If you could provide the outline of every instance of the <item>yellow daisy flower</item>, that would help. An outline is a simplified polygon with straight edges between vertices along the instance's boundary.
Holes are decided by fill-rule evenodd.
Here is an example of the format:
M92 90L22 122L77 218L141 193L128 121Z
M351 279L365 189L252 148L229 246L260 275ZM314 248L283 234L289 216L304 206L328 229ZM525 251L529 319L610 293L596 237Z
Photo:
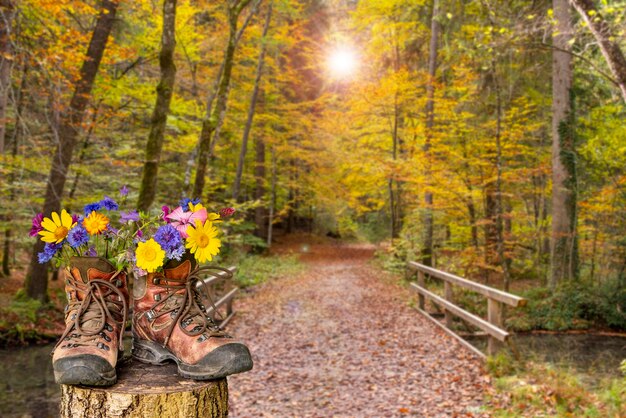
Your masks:
M196 212L204 208L204 206L200 203L194 205L192 202L189 202L188 205L190 211L192 212Z
M189 225L186 231L188 235L185 246L188 249L194 254L196 260L200 263L212 260L213 256L217 255L220 251L221 241L215 237L217 237L218 231L211 221L208 220L203 223L198 222L195 226Z
M213 222L213 223L217 223L222 222L222 221L219 214L217 213L208 213L207 218L207 220Z
M69 230L75 225L70 214L64 209L63 209L60 216L57 212L52 212L50 218L45 217L41 223L43 230L39 232L42 241L49 243L59 243L65 239L69 232Z
M155 240L151 238L145 242L139 242L135 253L136 257L136 266L144 270L149 273L155 272L158 268L162 266L165 258L165 252Z
M83 225L87 231L90 235L94 235L99 234L104 231L107 227L109 223L109 219L105 215L92 211L83 221Z

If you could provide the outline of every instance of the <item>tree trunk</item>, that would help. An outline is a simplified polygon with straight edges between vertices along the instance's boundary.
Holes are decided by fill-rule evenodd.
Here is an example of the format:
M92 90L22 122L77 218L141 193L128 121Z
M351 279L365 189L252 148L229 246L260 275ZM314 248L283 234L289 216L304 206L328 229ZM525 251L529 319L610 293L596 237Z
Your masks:
M619 45L618 41L619 37L613 34L610 27L598 11L592 0L570 0L570 2L584 20L596 39L603 55L615 78L614 80L620 89L624 102L626 102L626 58ZM567 49L562 45L556 45L562 48Z
M261 48L257 64L254 86L247 117L247 119L243 134L241 147L232 194L233 200L237 201L239 196L241 182L247 149L247 145L249 136L252 126L256 105L258 98L260 84L262 75L267 44L266 39L270 24L272 12L272 3L270 2L268 6L268 10L261 38Z
M22 114L25 103L25 93L29 66L24 63L19 89L17 92L17 98L15 110L15 122L11 144L12 149L11 153L13 164L11 171L8 177L7 185L9 189L9 201L15 201L16 195L16 189L15 185L16 175L15 161L18 154L20 141L23 130ZM10 257L13 238L13 213L9 211L6 215L7 226L5 230L5 237L2 264L2 275L6 276L10 276ZM4 134L6 137L6 130Z
M157 88L157 97L151 121L151 127L146 148L146 156L137 206L139 210L148 211L154 200L157 191L158 169L164 140L166 125L175 83L176 67L174 62L175 36L176 0L164 0L163 7L163 17L162 44L159 59L161 74L161 78Z
M495 91L496 95L496 130L495 134L496 150L496 179L495 210L496 208L495 219L497 240L496 245L498 261L502 270L503 286L505 291L509 290L510 277L509 272L509 265L505 255L505 245L504 230L503 211L502 188L502 150L501 141L502 111L501 94L495 66L495 61L492 61L492 67Z
M198 145L198 159L194 184L192 195L195 198L201 198L205 184L205 180L209 159L213 154L216 141L212 140L214 133L222 124L225 117L232 70L234 63L234 57L238 40L238 35L237 28L238 18L242 10L249 4L251 0L241 0L228 8L229 39L224 57L223 72L217 92L215 106L212 110L210 115L207 114L202 124Z
M208 97L206 107L205 118L210 120L212 113L213 105L217 96L224 72L225 62L224 59L219 68ZM183 190L183 197L187 196L189 191L192 169L201 144L202 134L199 137L198 143L193 151L190 155L187 164L185 175ZM236 37L235 44L237 45L256 12L261 0L257 0L238 32ZM228 51L228 47L223 54L225 58Z
M433 194L430 188L432 185L430 167L431 162L430 150L434 124L434 104L435 81L437 65L438 45L438 40L441 29L439 21L439 0L433 0L431 23L431 34L429 50L429 60L428 65L429 77L427 85L426 124L425 141L423 149L425 155L426 175L425 209L423 222L424 230L424 235L422 251L422 263L428 266L432 266L433 248L434 221L433 214Z
M573 279L577 276L576 199L576 151L574 143L572 97L571 91L573 78L570 40L573 32L570 7L567 0L553 0L554 17L556 21L556 32L553 36L553 41L556 47L553 51L553 101L552 108L553 112L552 127L552 179L553 183L552 198L551 268L549 286L554 289L561 281Z
M15 13L13 1L9 0L0 0L0 154L5 153L6 135L6 114L8 101L8 97L11 84L10 74L13 63L11 41L11 36L13 20Z
M255 171L256 184L255 191L255 200L262 201L265 195L265 179L266 175L265 158L266 158L265 145L263 138L257 136L255 144L256 158ZM267 230L266 226L267 212L266 208L263 204L259 204L255 209L255 222L256 228L255 235L261 238L267 238Z
M176 366L172 364L158 366L133 362L122 365L118 370L118 382L111 387L103 388L61 385L61 397L60 417L65 418L102 418L125 417L129 418L158 417L183 417L222 418L228 416L228 388L226 379L210 381L195 381L182 378L177 375Z
M277 165L275 149L272 147L271 151L272 167L271 193L269 209L268 220L267 245L269 249L272 243L273 227L274 215L276 203L277 175Z
M102 4L84 61L81 68L79 78L76 83L74 92L68 108L62 115L59 126L59 143L53 155L47 184L43 210L44 216L50 216L51 212L60 210L61 200L76 141L95 79L115 18L118 5L118 1L112 0L103 0ZM44 243L38 239L34 245L29 268L25 283L26 293L29 297L43 301L47 301L47 265L38 263L37 253L43 251Z

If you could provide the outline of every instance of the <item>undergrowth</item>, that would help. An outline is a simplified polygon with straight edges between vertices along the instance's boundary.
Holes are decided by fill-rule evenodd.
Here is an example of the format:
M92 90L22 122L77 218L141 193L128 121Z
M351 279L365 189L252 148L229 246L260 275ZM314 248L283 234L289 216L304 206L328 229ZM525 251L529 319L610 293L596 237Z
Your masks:
M235 276L235 280L238 285L243 288L259 284L270 279L298 274L303 269L303 265L298 259L296 255L275 255L271 256L253 255L249 255L240 259L237 264L238 268Z
M487 359L486 368L495 379L494 384L497 394L489 403L490 413L495 417L563 417L616 418L626 416L626 361L622 362L621 377L605 379L594 385L585 382L584 378L570 370L543 363L531 362L524 364L513 359L509 354L502 353Z

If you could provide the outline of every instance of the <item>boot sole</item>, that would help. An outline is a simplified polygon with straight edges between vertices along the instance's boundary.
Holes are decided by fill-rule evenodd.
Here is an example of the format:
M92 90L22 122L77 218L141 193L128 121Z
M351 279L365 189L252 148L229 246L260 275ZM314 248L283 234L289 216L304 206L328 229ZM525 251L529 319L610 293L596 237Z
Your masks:
M116 383L117 378L115 369L103 358L95 355L83 354L82 355L67 357L56 360L53 364L54 375L56 384L92 386L110 386Z
M133 357L139 361L155 365L162 365L169 361L176 362L178 369L178 374L183 377L198 380L210 380L219 379L234 374L240 373L251 370L253 366L252 360L248 349L245 345L238 343L230 343L217 348L196 364L188 364L178 359L170 350L155 342L135 339L133 342L133 349L132 353Z

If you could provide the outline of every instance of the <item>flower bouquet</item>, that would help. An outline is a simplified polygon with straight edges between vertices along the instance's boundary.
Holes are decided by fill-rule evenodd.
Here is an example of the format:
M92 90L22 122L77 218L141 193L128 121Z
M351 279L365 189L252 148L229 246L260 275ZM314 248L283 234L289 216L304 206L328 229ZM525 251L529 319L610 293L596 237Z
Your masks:
M81 215L72 215L64 209L59 213L53 212L48 218L39 213L33 220L31 236L40 236L45 243L44 251L38 254L40 263L55 262L66 267L65 288L68 300L65 317L66 328L53 352L53 367L57 383L105 386L115 383L118 353L123 350L122 339L129 309L130 298L126 274L132 267L136 276L132 302L134 307L133 324L134 346L133 357L152 363L174 358L182 376L198 379L213 379L248 370L253 366L247 347L221 331L207 314L196 285L202 281L201 273L224 269L206 266L196 268L195 264L210 261L219 253L221 245L216 224L235 211L229 207L219 213L211 213L197 200L183 199L175 209L164 206L158 215L119 210L120 204L106 195L102 200L86 205ZM124 186L120 191L122 205L126 200L128 189Z

